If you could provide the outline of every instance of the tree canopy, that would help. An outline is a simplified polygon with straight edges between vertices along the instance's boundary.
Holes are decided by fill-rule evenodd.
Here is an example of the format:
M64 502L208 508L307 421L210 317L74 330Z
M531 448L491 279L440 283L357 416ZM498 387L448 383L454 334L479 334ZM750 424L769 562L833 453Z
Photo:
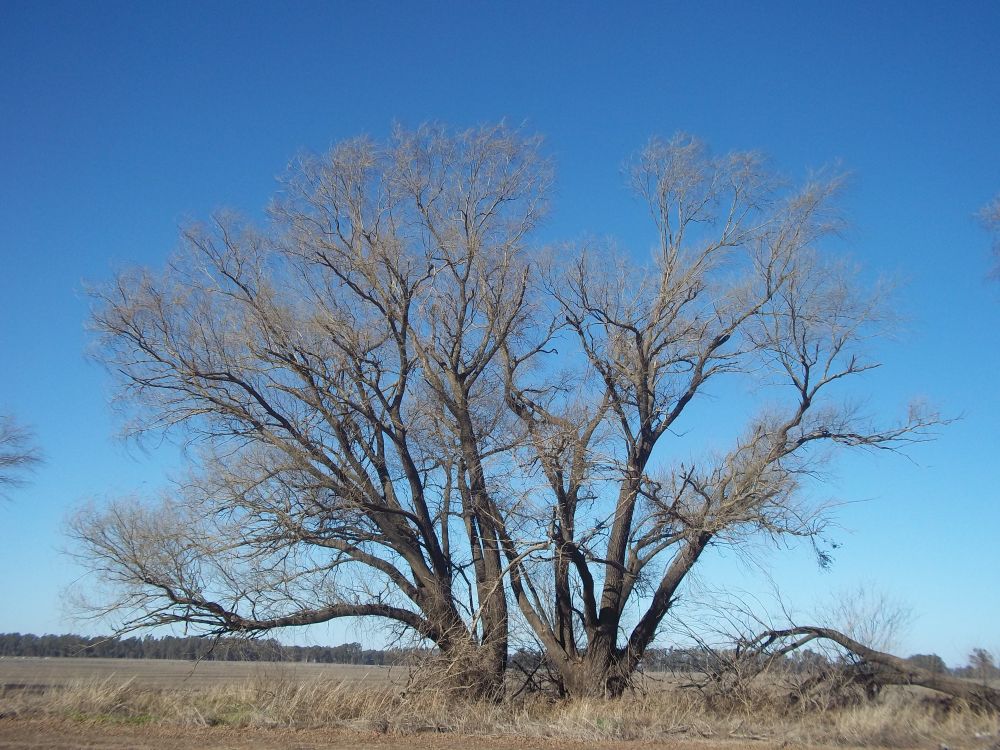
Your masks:
M9 490L22 484L26 478L26 474L35 468L42 461L42 455L36 444L31 430L18 422L10 414L0 414L0 498L4 498Z

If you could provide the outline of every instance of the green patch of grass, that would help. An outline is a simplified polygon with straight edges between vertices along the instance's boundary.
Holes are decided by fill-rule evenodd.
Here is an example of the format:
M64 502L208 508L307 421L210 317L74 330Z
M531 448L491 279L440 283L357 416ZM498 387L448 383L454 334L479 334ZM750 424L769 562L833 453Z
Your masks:
M223 707L212 715L206 719L210 725L218 725L234 727L243 727L250 726L259 713L254 707L248 704L238 704L240 703Z
M149 724L153 722L155 718L153 715L147 713L127 714L103 713L96 713L80 711L71 711L68 715L71 720L83 722L97 724L140 726Z

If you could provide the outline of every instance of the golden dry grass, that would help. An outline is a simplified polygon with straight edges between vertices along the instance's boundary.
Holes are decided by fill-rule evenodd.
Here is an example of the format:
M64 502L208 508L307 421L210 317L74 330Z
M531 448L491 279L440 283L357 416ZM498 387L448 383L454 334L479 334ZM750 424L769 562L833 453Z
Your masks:
M400 737L434 732L469 736L524 737L565 742L660 742L665 740L758 741L799 746L903 747L1000 748L1000 720L956 705L946 711L929 704L918 690L889 689L876 701L848 708L800 710L782 704L766 691L709 707L698 692L660 684L657 689L616 700L589 699L554 702L536 695L499 703L469 702L456 693L442 690L407 690L406 686L385 680L368 683L339 679L335 670L319 675L278 665L256 668L226 682L178 683L170 687L113 674L104 678L70 679L46 688L25 689L21 687L0 691L0 717L23 720L71 720L90 726L212 727L310 730L324 727Z

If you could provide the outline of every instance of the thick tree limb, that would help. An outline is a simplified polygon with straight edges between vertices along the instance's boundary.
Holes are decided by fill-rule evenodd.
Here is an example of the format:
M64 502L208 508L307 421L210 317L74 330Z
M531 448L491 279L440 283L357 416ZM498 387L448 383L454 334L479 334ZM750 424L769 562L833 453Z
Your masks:
M965 701L978 708L1000 711L1000 690L983 683L931 672L915 666L902 658L870 648L834 629L814 626L800 626L788 629L766 631L751 642L750 647L764 648L776 642L790 638L797 638L793 647L798 648L815 639L824 639L836 643L879 670L878 679L887 684L916 685L947 694Z

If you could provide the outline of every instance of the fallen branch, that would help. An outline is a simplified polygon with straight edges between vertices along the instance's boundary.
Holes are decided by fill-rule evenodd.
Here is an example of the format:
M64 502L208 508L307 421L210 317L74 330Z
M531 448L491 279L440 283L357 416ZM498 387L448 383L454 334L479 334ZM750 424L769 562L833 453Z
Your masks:
M848 650L869 665L878 668L877 679L885 684L916 685L943 693L965 701L977 708L1000 712L1000 690L985 684L932 672L915 666L902 658L867 647L844 634L833 629L813 626L800 626L782 630L770 630L759 635L748 645L761 651L790 638L797 638L791 648L779 648L781 654L796 649L815 639L829 640Z

